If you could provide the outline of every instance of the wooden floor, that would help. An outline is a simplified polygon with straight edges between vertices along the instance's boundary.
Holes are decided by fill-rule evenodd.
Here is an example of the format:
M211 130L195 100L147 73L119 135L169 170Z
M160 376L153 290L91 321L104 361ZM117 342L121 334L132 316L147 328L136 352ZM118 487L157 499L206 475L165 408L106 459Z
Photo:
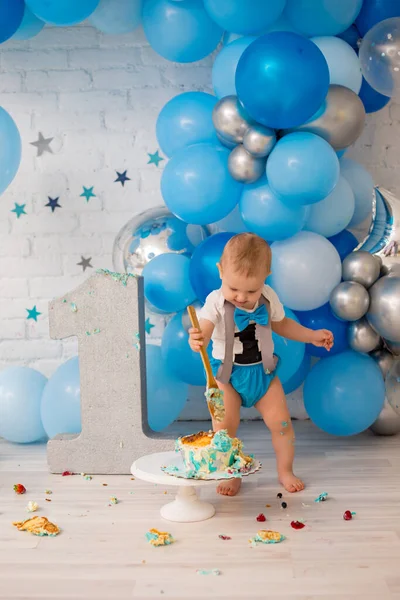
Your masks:
M249 449L263 461L262 472L245 480L242 494L234 498L217 497L212 486L204 490L203 496L216 504L217 515L202 523L182 524L163 521L159 515L160 506L172 498L173 490L134 480L127 476L95 476L89 481L80 476L64 477L47 474L44 445L18 446L0 441L0 599L79 599L90 600L166 598L191 600L239 598L246 600L301 599L400 599L400 438L377 438L368 434L348 439L336 439L317 431L310 422L297 422L297 471L306 481L307 489L299 495L283 494L289 508L282 510L276 496L280 489L275 480L274 461L267 433L261 423L243 424L240 434ZM39 538L16 530L10 522L29 517L24 508L29 500L37 501L41 509L37 514L47 516L63 529L57 538ZM279 545L251 547L247 541L261 527L280 531L288 538ZM177 541L172 546L153 548L146 542L144 533L152 527L170 531ZM304 518L307 527L297 531L290 527L290 521ZM25 496L15 496L13 483L23 483L27 489ZM221 576L196 574L196 569L220 569ZM329 495L328 502L316 504L313 499L325 490ZM346 509L357 513L352 521L347 522L341 517ZM185 433L200 429L200 424L183 424ZM256 523L256 515L263 511L268 519L266 523ZM45 488L52 489L51 502L45 502ZM108 506L110 495L121 500L117 505ZM227 534L233 538L223 542L217 534Z

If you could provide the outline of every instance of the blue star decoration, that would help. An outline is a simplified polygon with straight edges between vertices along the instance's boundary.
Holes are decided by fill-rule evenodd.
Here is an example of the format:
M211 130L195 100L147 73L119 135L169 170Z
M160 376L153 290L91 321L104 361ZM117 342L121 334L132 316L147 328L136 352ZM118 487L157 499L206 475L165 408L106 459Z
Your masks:
M151 333L151 329L155 326L150 322L150 320L148 317L145 322L145 330L147 334L149 334Z
M154 153L148 153L149 159L148 163L146 164L155 164L157 168L158 167L160 162L164 160L164 158L159 156L159 152L158 150Z
M53 199L53 198L48 197L49 202L44 206L51 208L52 213L54 213L56 208L61 208L61 204L60 206L58 202L59 198L59 197Z
M36 305L31 309L26 309L28 313L27 320L32 319L36 321L37 323L37 317L43 313L41 313L38 311L37 311Z
M83 188L83 193L79 196L81 197L85 197L87 202L89 202L90 198L95 197L96 197L96 194L93 193L94 186L87 188L84 185Z
M25 212L25 208L26 204L22 204L22 205L15 203L15 205L14 209L11 210L11 212L15 212L18 219L19 219L22 214L28 214Z
M120 172L116 171L118 177L117 178L114 182L120 182L124 188L124 186L126 181L129 181L130 179L131 178L127 177L127 170L126 170L122 173L118 173Z

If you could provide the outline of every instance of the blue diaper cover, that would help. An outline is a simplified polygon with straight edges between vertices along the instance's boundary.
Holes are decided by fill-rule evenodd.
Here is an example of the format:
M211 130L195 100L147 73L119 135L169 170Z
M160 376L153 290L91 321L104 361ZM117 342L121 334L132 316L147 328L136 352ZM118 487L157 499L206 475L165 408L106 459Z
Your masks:
M265 374L262 362L251 365L243 365L233 364L232 369L232 373L230 379L231 384L241 397L242 401L242 406L249 408L254 406L267 392L271 383L276 375L277 370L269 374ZM212 369L215 378L222 361L215 359L210 352L209 356Z

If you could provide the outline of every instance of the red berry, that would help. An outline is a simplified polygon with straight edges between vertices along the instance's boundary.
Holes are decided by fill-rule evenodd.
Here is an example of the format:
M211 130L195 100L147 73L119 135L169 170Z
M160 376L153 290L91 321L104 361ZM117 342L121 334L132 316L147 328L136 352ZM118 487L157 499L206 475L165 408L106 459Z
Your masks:
M21 484L19 483L14 485L13 488L17 495L18 494L24 494L26 492L26 488Z
M257 521L260 522L265 522L266 520L266 518L264 514L262 513L260 513L256 518Z
M294 529L301 529L305 527L305 524L299 521L292 521L291 523L291 527Z
M69 471L64 471L62 474L63 477L68 476L74 475L73 474L73 473Z
M347 509L343 515L344 520L346 520L347 521L352 519L352 515L351 511L348 510Z

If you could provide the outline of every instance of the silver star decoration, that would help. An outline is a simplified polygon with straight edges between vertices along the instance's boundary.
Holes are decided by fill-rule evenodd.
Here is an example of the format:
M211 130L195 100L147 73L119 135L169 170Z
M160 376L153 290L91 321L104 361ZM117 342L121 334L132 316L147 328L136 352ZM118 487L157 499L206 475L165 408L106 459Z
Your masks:
M89 264L93 257L85 258L82 256L81 257L81 262L77 263L77 266L82 266L83 270L84 273L87 267L88 268L93 268L93 265Z
M37 157L43 156L44 152L53 153L52 149L50 148L50 144L54 138L44 138L43 134L39 131L39 136L37 141L29 143L32 145L36 147L37 149Z

